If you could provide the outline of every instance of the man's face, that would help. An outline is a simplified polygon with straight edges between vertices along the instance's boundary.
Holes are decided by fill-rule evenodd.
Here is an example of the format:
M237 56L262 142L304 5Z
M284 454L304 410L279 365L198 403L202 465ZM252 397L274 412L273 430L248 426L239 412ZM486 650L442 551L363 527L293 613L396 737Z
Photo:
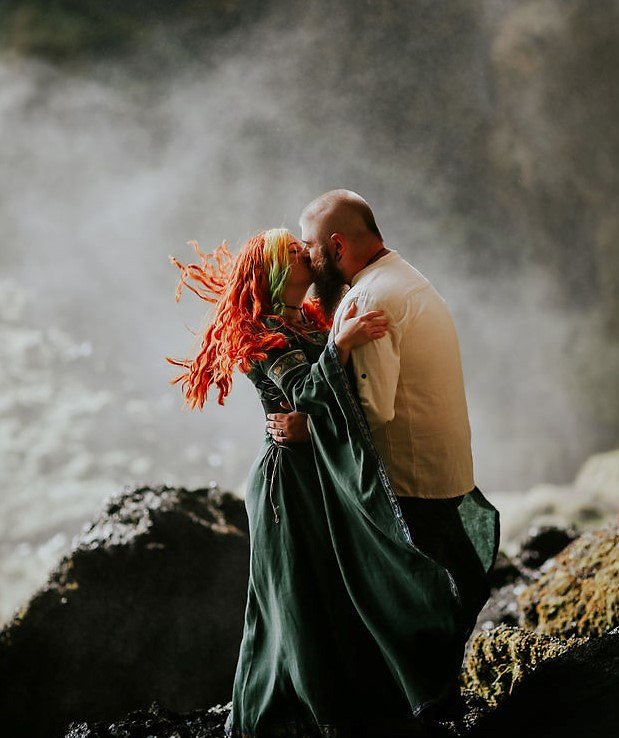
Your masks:
M312 222L301 221L302 235L302 242L308 250L314 275L315 290L324 312L329 316L333 314L343 294L346 283L343 273L339 267L335 257L335 249L332 245L321 242L317 235L317 231Z

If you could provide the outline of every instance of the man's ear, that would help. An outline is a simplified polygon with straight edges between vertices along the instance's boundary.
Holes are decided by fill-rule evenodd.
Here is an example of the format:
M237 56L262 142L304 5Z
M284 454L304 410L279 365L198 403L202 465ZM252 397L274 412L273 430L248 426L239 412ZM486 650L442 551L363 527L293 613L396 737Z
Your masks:
M345 248L345 243L344 239L342 235L338 233L333 233L330 237L335 246L335 260L339 262L342 256L342 253Z

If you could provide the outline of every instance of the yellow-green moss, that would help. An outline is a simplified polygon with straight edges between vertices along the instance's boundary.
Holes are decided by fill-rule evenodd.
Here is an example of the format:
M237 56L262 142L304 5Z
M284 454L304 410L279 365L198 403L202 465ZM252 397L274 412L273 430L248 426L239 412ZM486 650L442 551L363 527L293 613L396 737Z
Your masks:
M585 640L579 638L561 639L554 637L542 635L511 626L501 625L495 629L477 634L471 644L461 675L462 686L484 699L490 706L495 706L505 697L530 673L543 661L554 658Z
M597 531L586 532L564 550L536 582L532 584L518 596L518 604L521 610L521 625L533 629L540 634L566 636L597 636L619 624L619 520Z

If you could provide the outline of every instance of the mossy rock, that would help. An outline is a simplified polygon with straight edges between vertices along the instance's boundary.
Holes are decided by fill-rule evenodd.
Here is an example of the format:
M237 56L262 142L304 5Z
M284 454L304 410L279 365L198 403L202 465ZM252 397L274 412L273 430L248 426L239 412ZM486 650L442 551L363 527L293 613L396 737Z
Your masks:
M576 645L582 643L583 639L572 638L567 640L533 633L518 627L502 625L492 630L478 633L471 643L461 676L462 686L484 699L489 706L495 706L512 693L515 687L519 684L544 661L555 658Z
M619 625L619 557L617 553L619 541L619 518L612 523L596 531L587 531L543 567L541 577L518 595L518 602L521 612L521 626L533 629L539 634L563 636L597 636Z
M468 710L460 735L470 738L520 738L527 736L551 738L606 738L617 735L619 720L619 628L596 638L561 639L504 626L478 636L467 665L466 681L475 691L466 693Z

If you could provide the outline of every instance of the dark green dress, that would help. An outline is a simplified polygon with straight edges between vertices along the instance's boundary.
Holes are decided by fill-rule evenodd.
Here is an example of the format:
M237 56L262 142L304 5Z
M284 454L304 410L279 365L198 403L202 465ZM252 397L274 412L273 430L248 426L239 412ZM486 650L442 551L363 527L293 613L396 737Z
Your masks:
M362 728L416 724L415 717L448 697L459 671L466 639L488 593L486 573L494 563L498 547L498 513L477 489L466 495L458 510L462 526L474 546L476 571L482 571L483 581L456 581L452 574L415 545L374 444L352 384L328 335L317 331L303 337L288 331L289 347L274 350L248 374L258 391L266 412L280 412L280 400L287 399L295 409L309 414L311 442L278 446L268 434L250 472L245 499L250 529L250 571L244 629L233 688L232 709L224 728L227 738L268 738L278 736L345 738L360 735Z

